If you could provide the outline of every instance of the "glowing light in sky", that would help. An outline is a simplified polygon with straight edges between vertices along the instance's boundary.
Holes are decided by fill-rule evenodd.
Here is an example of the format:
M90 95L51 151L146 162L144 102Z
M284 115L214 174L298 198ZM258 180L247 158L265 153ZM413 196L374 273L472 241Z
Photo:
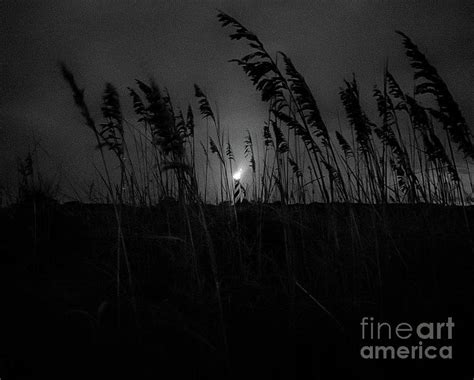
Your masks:
M235 180L237 181L241 179L242 174L242 170L241 167L238 171L233 174L234 181Z

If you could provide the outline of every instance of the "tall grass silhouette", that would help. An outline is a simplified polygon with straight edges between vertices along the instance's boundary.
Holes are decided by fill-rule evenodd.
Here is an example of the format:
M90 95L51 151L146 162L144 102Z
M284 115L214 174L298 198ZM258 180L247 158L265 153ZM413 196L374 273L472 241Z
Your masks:
M339 91L348 123L337 131L331 131L324 121L315 98L304 78L286 54L277 51L275 60L257 36L229 15L219 11L218 18L223 27L232 29L230 39L247 41L250 52L241 58L230 60L244 70L268 107L268 118L263 128L262 139L256 139L248 131L243 142L243 152L250 170L249 200L262 203L277 199L284 203L330 202L385 203L417 203L462 204L466 195L472 192L461 180L458 167L462 161L469 171L473 155L472 133L445 83L417 46L404 34L398 31L414 72L415 90L411 95L404 91L386 66L382 86L374 86L373 95L378 112L377 120L372 120L362 106L357 78L345 79ZM173 104L167 92L163 95L157 85L136 80L137 89L129 88L136 117L136 122L123 120L118 93L113 85L107 83L104 94L102 109L105 122L96 127L76 87L72 86L76 102L85 118L86 125L93 131L102 155L104 147L113 152L120 165L120 179L118 184L110 183L108 169L104 169L104 178L109 195L129 204L151 205L166 197L192 203L198 196L205 201L232 201L232 172L235 168L234 148L205 94L199 86L195 85L195 94L202 122L196 125L191 104L185 113ZM196 142L195 128L205 128L205 141ZM217 168L217 189L210 188L211 172ZM203 175L196 170L196 158L205 158Z

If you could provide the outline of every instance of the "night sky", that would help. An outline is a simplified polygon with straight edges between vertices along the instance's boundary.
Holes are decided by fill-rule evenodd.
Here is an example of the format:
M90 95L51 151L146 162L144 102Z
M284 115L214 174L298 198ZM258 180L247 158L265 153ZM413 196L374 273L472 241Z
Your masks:
M0 114L0 174L4 181L16 181L15 158L23 154L35 137L46 151L42 164L46 173L61 173L62 182L83 183L93 172L93 136L84 125L78 110L74 107L71 92L59 73L57 61L64 61L74 73L80 86L86 88L86 98L99 122L101 93L107 80L116 85L121 92L123 106L132 109L125 87L134 85L134 80L154 77L159 85L168 88L174 101L185 109L190 101L197 115L197 104L193 94L193 83L199 84L218 108L222 124L228 129L236 151L243 150L241 145L246 128L259 135L266 115L266 108L242 70L227 60L240 57L247 51L244 43L232 41L227 37L231 29L222 29L216 18L217 8L233 16L258 35L270 52L283 51L290 56L313 90L325 119L330 126L337 125L337 115L345 116L337 94L344 78L348 78L355 72L359 81L365 104L373 106L371 95L374 84L381 83L384 63L388 59L390 69L408 91L412 85L410 69L399 36L393 32L400 29L413 39L446 81L470 125L474 122L472 102L474 98L474 3L470 1L246 1L188 1L60 0L24 1L2 0L0 4L1 77Z

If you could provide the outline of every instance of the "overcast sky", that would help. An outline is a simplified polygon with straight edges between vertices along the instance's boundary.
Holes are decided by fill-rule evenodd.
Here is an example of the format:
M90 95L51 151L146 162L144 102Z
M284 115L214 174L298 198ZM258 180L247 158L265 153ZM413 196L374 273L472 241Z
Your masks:
M12 166L18 153L24 150L34 134L51 156L47 165L52 171L56 166L76 179L91 173L93 139L73 105L71 93L58 72L57 61L62 60L71 68L81 86L86 88L86 100L96 112L100 109L100 98L105 82L113 82L121 91L123 104L129 106L126 87L134 84L136 78L146 80L152 75L162 87L166 86L177 103L185 108L190 101L197 109L193 94L193 84L198 83L218 107L222 123L230 132L235 148L239 150L246 128L259 134L265 117L265 108L245 74L227 60L240 57L246 50L243 43L232 41L228 38L229 29L222 29L216 18L216 7L236 18L258 35L270 52L283 51L288 54L314 91L325 119L332 126L336 121L338 112L343 116L338 94L343 78L349 78L354 71L360 82L366 103L370 103L373 84L381 82L384 62L388 59L391 71L404 83L411 87L411 73L396 29L404 31L415 41L446 81L471 126L474 120L473 97L474 61L474 8L472 1L367 1L363 0L327 1L234 1L201 1L49 0L35 1L1 0L0 5L1 76L0 111L0 153L2 178L14 179Z

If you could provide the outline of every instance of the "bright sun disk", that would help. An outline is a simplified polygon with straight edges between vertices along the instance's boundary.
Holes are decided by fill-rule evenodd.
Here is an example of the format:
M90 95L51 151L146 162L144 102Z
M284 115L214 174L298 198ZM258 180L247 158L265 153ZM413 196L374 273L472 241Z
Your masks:
M234 181L235 180L240 180L242 173L242 169L239 169L238 171L233 174Z

